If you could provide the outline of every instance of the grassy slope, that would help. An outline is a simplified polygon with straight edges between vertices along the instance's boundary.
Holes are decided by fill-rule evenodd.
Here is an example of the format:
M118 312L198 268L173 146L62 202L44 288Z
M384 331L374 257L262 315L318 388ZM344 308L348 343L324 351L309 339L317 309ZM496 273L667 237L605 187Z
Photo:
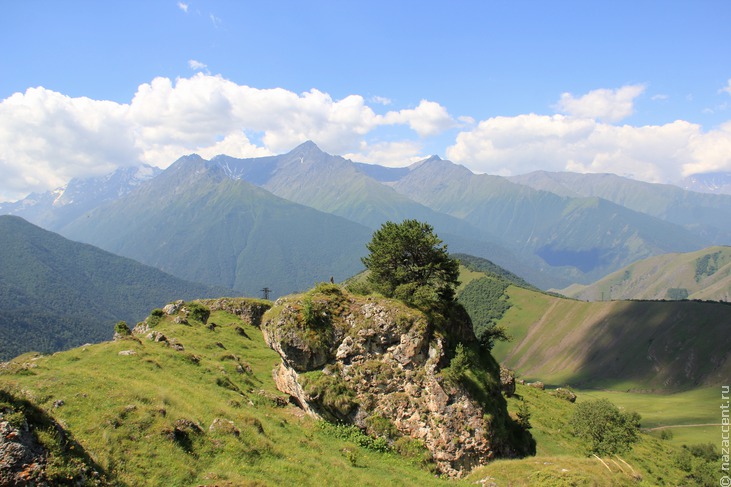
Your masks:
M679 447L646 434L640 434L640 440L631 451L617 456L603 457L604 464L595 457L587 456L571 433L570 419L573 412L574 405L565 400L554 397L548 392L525 386L518 385L515 396L508 401L511 414L515 415L522 400L528 405L531 416L532 433L537 442L537 455L531 458L498 460L471 473L467 480L474 482L485 479L501 485L521 486L542 485L554 485L558 486L579 485L611 486L620 485L682 485L684 474L673 463ZM585 400L581 394L578 400Z
M573 285L559 292L565 295L579 299L595 301L617 299L668 299L668 290L672 288L681 288L687 290L689 299L731 301L731 247L717 246L694 252L679 254L667 254L642 260L613 273L590 285Z
M272 367L280 357L266 346L258 329L225 312L215 312L208 321L222 325L211 331L200 324L185 326L166 321L155 328L171 339L177 339L186 349L182 352L144 338L102 343L42 357L26 354L0 369L0 387L26 397L49 412L70 431L87 452L120 485L334 485L431 485L439 482L433 475L402 458L361 448L354 443L333 437L293 406L277 407L271 397L280 397L271 378ZM176 421L183 419L200 424L202 432L176 442L169 438ZM217 417L233 421L240 435L210 432L209 427ZM348 460L345 448L356 454L355 466ZM237 373L236 365L251 368L251 372ZM236 325L242 327L248 338L235 333ZM122 350L134 350L137 355L118 355ZM65 401L62 407L52 408L58 399Z
M684 392L658 391L654 393L630 392L626 389L657 389L663 382L656 379L683 373L684 364L681 359L659 373L648 367L648 354L639 352L635 348L647 343L646 335L653 328L645 322L648 314L615 313L624 321L622 330L640 329L638 334L627 332L612 335L599 330L616 326L611 324L612 311L625 306L641 306L649 303L610 302L606 303L585 303L561 299L516 288L508 288L514 304L502 322L515 338L511 343L499 342L493 352L500 362L513 368L521 375L555 384L585 382L583 386L593 390L579 390L579 395L593 398L606 397L616 404L641 413L643 428L669 427L673 434L670 442L676 445L717 442L719 435L718 426L677 426L714 424L718 422L718 387L696 387ZM598 348L623 352L619 360L605 354L592 352L592 347L581 346L581 342L591 336L608 340ZM716 342L711 336L696 353L697 357L707 357L696 362L700 365L712 365L707 351L715 346L728 347L727 342ZM701 303L653 303L653 307L668 307L671 316L684 306L699 306ZM730 319L706 314L707 319L722 326ZM716 377L730 377L727 361L716 373ZM729 306L705 305L725 314L731 313ZM677 351L673 347L666 356L665 363L669 363ZM617 372L613 362L623 363L625 373ZM633 377L631 372L644 369L645 374ZM649 433L658 437L661 430L653 430ZM694 328L692 323L686 323L690 334Z
M648 367L648 354L637 353L633 347L641 345L646 334L660 331L664 325L673 322L681 329L680 337L683 348L692 343L698 344L694 364L712 366L716 360L718 368L707 376L709 384L730 377L729 364L712 350L728 347L726 330L730 321L731 308L719 304L687 303L586 303L564 299L512 286L507 289L512 305L501 322L515 339L510 342L497 342L492 353L500 362L515 369L520 376L559 385L583 380L585 389L578 390L581 398L607 398L621 407L639 412L642 416L642 425L651 436L659 437L663 428L673 432L669 442L678 446L718 441L718 426L696 426L718 423L718 386L687 386L690 390L674 393L672 388L655 393L630 392L626 389L656 389L664 384L656 378L678 373L679 364L685 371L683 360L672 363L673 353L683 355L683 350L669 349L668 353L654 356L670 363L668 369L660 374ZM619 362L625 363L624 374L618 371L610 356L595 352L602 349L621 353ZM721 341L717 342L713 336L694 336L708 322ZM482 277L481 273L464 269L461 279L466 283ZM696 321L682 321L688 308L702 310L691 315ZM582 340L592 344L592 336L600 342L596 348L582 346ZM539 454L546 440L533 430L539 445ZM601 333L617 327L622 333ZM633 313L623 312L629 308L639 310ZM644 374L631 374L644 369Z
M52 415L117 485L456 485L464 482L436 479L433 474L402 457L372 451L337 437L291 405L277 405L276 398L284 398L276 391L270 372L280 357L266 346L259 329L226 312L214 312L207 322L219 324L212 331L193 320L190 325L174 324L168 317L154 329L186 347L183 352L141 337L83 347L49 356L26 354L0 367L0 388L31 400ZM585 456L568 430L573 405L536 389L518 385L518 396L508 400L509 410L514 417L521 397L528 403L531 412L532 434L537 443L537 456L516 460L499 460L470 474L465 483L487 478L497 479L501 485L530 485L581 481L592 485L629 485L633 480L631 468L649 484L679 484L683 474L671 464L678 447L645 434L632 453L621 456L631 467L615 459L609 470L597 460ZM175 438L172 432L181 419L201 426L201 431ZM232 421L239 433L209 430L216 418ZM132 349L136 355L118 355ZM57 400L64 400L63 406L53 407Z
M621 301L590 303L559 298L511 286L507 291L513 305L500 322L515 339L509 343L500 343L493 349L497 359L528 378L538 378L548 383L559 384L567 383L581 387L667 391L680 390L720 383L731 375L731 365L726 352L731 346L728 325L731 321L731 305L683 301L675 302L647 302Z

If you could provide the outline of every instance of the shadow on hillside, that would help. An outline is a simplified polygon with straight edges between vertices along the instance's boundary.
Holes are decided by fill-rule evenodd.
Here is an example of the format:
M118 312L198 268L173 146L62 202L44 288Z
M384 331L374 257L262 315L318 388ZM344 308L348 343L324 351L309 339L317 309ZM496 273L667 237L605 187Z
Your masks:
M629 383L631 388L639 390L684 390L706 384L717 383L728 378L728 352L731 348L731 304L690 301L627 301L617 302L615 311L593 326L591 336L583 337L583 350L577 351L581 361L576 368L578 372L567 381L573 386L605 387L621 383Z

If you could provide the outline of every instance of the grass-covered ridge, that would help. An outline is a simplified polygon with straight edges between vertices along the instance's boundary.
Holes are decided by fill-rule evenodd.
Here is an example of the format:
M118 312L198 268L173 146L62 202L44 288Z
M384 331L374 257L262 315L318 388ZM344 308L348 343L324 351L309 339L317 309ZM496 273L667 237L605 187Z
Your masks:
M731 302L731 246L716 246L693 252L667 254L648 258L632 264L588 285L573 285L561 291L562 294L579 299L592 301L626 299L674 300L683 299L695 299Z
M673 442L659 439L658 432L644 433L633 451L618 458L601 458L608 466L583 452L568 428L574 405L547 392L519 385L516 396L507 399L508 412L515 421L526 405L537 455L515 460L498 460L474 471L465 480L446 480L435 476L420 444L401 439L392 445L363 433L384 437L393 436L392 424L374 415L367 422L367 431L324 423L308 417L276 389L271 371L281 360L265 343L256 317L273 303L237 297L182 304L184 310L170 315L151 309L146 331L115 341L82 347L50 355L26 354L0 366L1 419L19 421L21 406L45 428L53 421L61 426L73 442L57 446L57 473L81 462L100 472L98 478L111 485L375 485L473 485L476 480L493 479L500 485L564 485L569 482L599 485L690 485L687 478L700 461ZM480 382L469 349L447 370L465 381ZM579 391L579 402L591 398ZM73 446L80 455L72 454L68 446Z
M359 446L357 434L342 435L321 427L288 402L286 397L277 391L270 375L279 358L265 343L260 330L230 311L212 311L205 324L188 317L187 324L174 322L176 316L165 316L147 332L126 339L82 347L48 356L27 353L2 366L0 373L0 389L41 408L67 429L113 485L287 485L342 485L345 479L359 485L429 485L438 483L431 473L408 459ZM64 405L53 408L60 399Z
M720 383L731 375L731 363L726 352L731 346L731 336L728 332L728 325L731 321L731 305L724 303L685 301L666 302L650 301L619 301L592 303L561 298L510 286L506 291L511 305L499 322L514 339L509 343L498 343L494 350L497 360L528 378L536 378L552 384L571 384L575 386L667 392L691 389L700 386Z

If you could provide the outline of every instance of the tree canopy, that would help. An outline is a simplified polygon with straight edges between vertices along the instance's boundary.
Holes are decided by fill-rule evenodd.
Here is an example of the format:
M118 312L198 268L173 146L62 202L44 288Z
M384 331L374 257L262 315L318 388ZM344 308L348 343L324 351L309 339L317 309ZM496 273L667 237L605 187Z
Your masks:
M447 245L435 234L431 225L415 220L405 220L399 224L389 221L385 223L376 231L367 247L370 253L361 260L370 272L368 279L375 289L388 297L393 297L418 306L433 307L447 305L454 301L455 289L459 282L459 261L450 257L447 251Z
M637 413L621 411L606 398L579 403L572 418L572 423L575 434L585 442L587 453L600 455L621 453L630 449L633 443L638 440L640 417Z

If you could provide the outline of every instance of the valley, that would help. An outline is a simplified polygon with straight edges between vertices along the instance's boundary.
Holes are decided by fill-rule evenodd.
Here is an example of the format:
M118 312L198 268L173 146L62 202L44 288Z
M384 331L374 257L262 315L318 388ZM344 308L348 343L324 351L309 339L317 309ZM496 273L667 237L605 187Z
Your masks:
M731 316L727 230L722 223L664 218L666 213L717 211L721 222L729 205L724 195L695 196L683 190L632 185L623 179L544 174L521 180L476 174L436 156L400 170L365 166L323 152L310 141L281 156L247 159L187 156L150 178L112 179L116 197L71 197L72 192L96 186L92 181L71 183L60 199L40 198L0 209L18 216L0 216L4 241L0 280L5 317L0 322L0 359L0 419L7 428L28 425L47 452L43 475L90 485L278 485L308 478L310 485L340 484L339 471L359 485L430 485L471 482L523 485L591 482L597 485L675 485L708 478L710 461L696 445L718 442L718 388L731 377ZM418 310L420 301L390 302L369 287L362 260L371 231L384 221L418 218L431 221L460 263L456 298L463 311ZM641 432L633 447L617 455L589 455L572 430L576 408L601 398L640 415ZM662 204L642 206L631 192L657 193ZM505 391L500 366L513 370L515 393ZM62 235L39 228L19 217L34 218ZM569 388L577 403L558 396L557 388ZM271 290L275 301L256 299L264 287ZM458 435L451 424L456 419L470 426Z

